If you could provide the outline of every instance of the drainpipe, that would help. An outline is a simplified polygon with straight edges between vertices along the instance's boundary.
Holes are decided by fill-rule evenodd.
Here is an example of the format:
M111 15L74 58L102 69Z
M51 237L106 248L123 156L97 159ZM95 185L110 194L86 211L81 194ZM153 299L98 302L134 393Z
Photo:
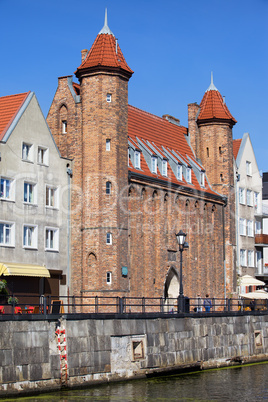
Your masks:
M223 197L224 203L222 210L222 218L223 236L223 255L224 273L224 298L226 301L226 252L225 247L226 249L225 242L225 219L224 215L225 211L225 207L227 206L227 198L225 197Z
M67 168L66 170L68 178L68 198L67 217L67 286L68 306L68 311L69 309L69 300L70 280L70 220L71 200L71 186L72 170L69 166L69 164L67 164Z

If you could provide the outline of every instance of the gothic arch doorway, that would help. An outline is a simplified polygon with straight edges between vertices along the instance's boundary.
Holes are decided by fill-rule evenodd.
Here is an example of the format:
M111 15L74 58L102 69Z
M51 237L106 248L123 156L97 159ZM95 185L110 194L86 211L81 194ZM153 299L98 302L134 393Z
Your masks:
M173 267L171 267L166 277L165 285L164 288L165 308L166 311L177 311L177 299L179 295L179 276L176 269Z

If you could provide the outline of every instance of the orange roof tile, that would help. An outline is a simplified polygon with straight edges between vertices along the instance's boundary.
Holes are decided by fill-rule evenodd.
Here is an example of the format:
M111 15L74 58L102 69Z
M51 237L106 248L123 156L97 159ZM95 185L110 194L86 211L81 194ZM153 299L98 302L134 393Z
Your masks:
M95 68L98 67L110 68L114 68L125 71L130 76L134 73L129 67L126 62L122 52L118 44L116 44L116 38L111 34L98 34L92 46L85 59L82 63L77 69L75 73L78 77L82 70Z
M28 93L24 93L2 97L0 99L0 140L2 140L6 132L12 123L17 114L30 92L26 92Z
M223 120L227 120L231 121L233 125L237 122L236 121L231 114L223 100L222 96L218 90L207 90L204 95L200 105L200 112L196 121L216 119Z
M239 150L242 140L243 139L236 139L234 140L233 141L233 154L235 159L236 159L238 154Z
M180 164L180 160L171 152L174 151L190 166L189 157L200 167L185 137L187 133L187 128L182 126L175 125L164 118L159 117L146 112L129 105L128 108L128 134L131 142L138 146L138 139L145 144L147 140L158 149L161 149L161 154L163 151L163 146ZM168 176L166 178L159 174L153 174L149 168L142 154L141 155L141 169L136 169L131 165L128 170L137 172L146 176L157 178L176 184L182 184L186 187L215 194L211 189L205 180L205 188L201 188L192 168L192 183L186 183L184 176L182 181L179 181L168 164Z

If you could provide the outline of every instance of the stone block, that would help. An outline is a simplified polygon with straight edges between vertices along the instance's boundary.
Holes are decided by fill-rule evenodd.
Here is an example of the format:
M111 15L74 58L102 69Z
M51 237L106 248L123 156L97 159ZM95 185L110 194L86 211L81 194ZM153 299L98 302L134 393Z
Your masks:
M10 349L3 349L5 350L0 350L0 367L11 366L13 362L13 351Z
M33 381L42 380L43 376L43 371L42 364L30 364L29 367L29 372L31 381Z
M2 379L3 383L7 383L16 382L16 371L15 366L11 365L13 366L7 366L3 369L2 374Z

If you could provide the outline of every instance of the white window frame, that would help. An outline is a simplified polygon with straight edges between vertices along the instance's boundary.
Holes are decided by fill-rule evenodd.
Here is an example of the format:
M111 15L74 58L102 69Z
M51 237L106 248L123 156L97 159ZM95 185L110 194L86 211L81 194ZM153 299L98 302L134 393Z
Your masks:
M111 103L112 99L112 95L109 93L107 93L106 100L108 103Z
M240 249L240 265L243 266L248 266L246 265L247 259L247 250L243 249Z
M50 227L45 227L45 250L48 251L59 251L59 230L58 228Z
M201 187L205 187L205 174L206 173L202 172L200 174L200 183Z
M106 272L106 283L109 285L113 284L112 283L112 273L113 272L110 271Z
M162 175L166 177L167 177L167 160L163 160L162 163Z
M22 160L25 161L29 162L33 162L33 145L25 142L23 142L22 145Z
M106 151L108 151L108 153L111 149L111 140L110 139L106 139Z
M261 221L256 220L255 223L255 234L262 234L262 225Z
M243 205L245 205L245 188L239 187L239 203Z
M38 239L38 229L37 225L24 224L23 227L23 248L32 249L37 249Z
M246 161L246 172L247 176L252 176L252 165L250 161Z
M49 164L49 153L48 148L42 147L43 146L38 146L37 162L38 164L48 166Z
M248 220L247 223L247 235L250 237L254 237L254 222L252 220Z
M182 166L183 165L179 164L177 166L177 179L181 181L182 181Z
M253 250L248 250L247 255L248 253L248 267L255 267L255 262L254 264L255 259L254 252Z
M57 209L58 207L58 192L59 194L58 187L57 187L50 185L46 185L45 194L45 206L48 208ZM53 196L52 194L53 192Z
M141 168L140 159L140 151L135 150L134 153L134 166L136 169L140 169Z
M253 206L253 194L252 190L247 189L247 206Z
M240 218L239 221L239 234L242 236L246 236L247 232L246 234L247 223L245 218Z
M0 246L5 247L14 247L15 245L15 224L14 222L0 221Z
M106 244L108 245L112 245L112 234L113 233L109 232L107 233L106 234Z
M192 182L191 179L191 169L190 167L186 167L186 181L187 183L191 183Z
M0 179L0 199L7 200L14 200L14 193L13 189L14 185L14 180L6 177L1 176ZM9 184L9 185L6 184L10 183Z
M260 213L260 193L258 192L254 192L254 208L256 213Z
M25 181L24 183L23 194L23 202L29 204L36 204L36 183L33 183ZM26 189L26 193L25 192L25 187ZM25 200L25 195L26 195L26 199ZM32 201L31 199L32 197Z
M157 174L157 157L155 156L151 156L151 169L152 173Z

